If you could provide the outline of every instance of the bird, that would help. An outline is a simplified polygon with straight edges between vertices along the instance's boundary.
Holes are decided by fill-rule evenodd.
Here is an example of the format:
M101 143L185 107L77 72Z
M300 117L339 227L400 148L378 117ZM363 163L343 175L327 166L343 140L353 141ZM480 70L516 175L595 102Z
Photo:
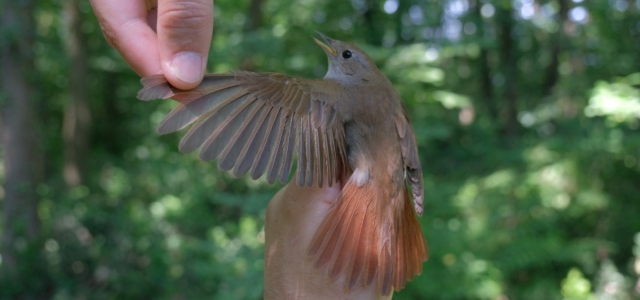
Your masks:
M421 274L423 262L428 259L428 248L417 216L422 216L424 186L416 139L407 110L392 84L365 52L355 45L330 38L317 31L324 42L312 37L328 56L328 70L323 79L306 79L275 73L259 73L240 71L227 74L206 74L199 86L190 90L180 90L170 85L162 74L141 78L142 87L137 96L141 101L172 98L180 103L162 121L156 131L161 134L172 133L192 125L179 143L179 151L186 153L200 149L199 157L204 161L217 160L218 167L238 177L249 173L254 180L266 174L267 183L288 182L296 158L294 181L301 187L342 185L340 194L312 238L307 250L309 258L317 269L325 271L331 279L342 280L346 289L377 284L381 295L388 295L394 290L398 291L417 275Z

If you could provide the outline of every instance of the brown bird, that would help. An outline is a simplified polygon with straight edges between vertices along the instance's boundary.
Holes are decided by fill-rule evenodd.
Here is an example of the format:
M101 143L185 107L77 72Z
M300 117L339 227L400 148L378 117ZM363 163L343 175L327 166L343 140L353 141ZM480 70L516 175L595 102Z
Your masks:
M422 263L428 258L428 251L416 214L421 215L423 211L423 182L415 135L411 127L407 112L391 83L361 49L352 44L328 38L318 32L327 44L314 40L328 55L329 67L324 79L301 79L280 74L241 72L223 75L217 74L206 75L200 85L192 90L180 90L170 86L162 75L142 78L144 87L138 94L138 99L145 100L173 98L181 103L164 118L158 129L161 134L172 133L194 123L178 146L181 152L191 152L201 147L200 156L204 161L218 159L218 167L232 172L233 176L241 176L249 172L254 180L266 173L267 182L288 181L295 155L297 156L296 183L300 186L343 184L340 195L308 246L308 252L316 267L327 271L330 278L343 280L348 288L371 285L375 281L383 295L402 289L406 282L422 272ZM407 185L411 188L415 211L412 207Z

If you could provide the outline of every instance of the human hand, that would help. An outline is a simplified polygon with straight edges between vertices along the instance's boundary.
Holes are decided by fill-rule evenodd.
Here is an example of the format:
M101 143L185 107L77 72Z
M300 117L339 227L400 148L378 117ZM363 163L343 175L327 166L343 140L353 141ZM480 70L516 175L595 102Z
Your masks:
M135 72L142 77L159 74L163 74L172 85L181 89L190 89L196 87L202 80L206 65L213 29L213 0L90 0L91 4L100 24L103 33L109 44L119 52Z
M345 290L345 285L340 279L332 281L326 271L315 268L311 258L307 253L308 247L315 232L328 213L331 206L339 194L341 189L340 184L335 184L331 187L317 188L298 187L293 180L280 190L270 202L267 210L265 232L265 285L264 298L268 300L273 299L364 299L368 300L377 299L391 299L393 293L386 297L380 296L378 287L375 283L367 287L355 287L351 290Z

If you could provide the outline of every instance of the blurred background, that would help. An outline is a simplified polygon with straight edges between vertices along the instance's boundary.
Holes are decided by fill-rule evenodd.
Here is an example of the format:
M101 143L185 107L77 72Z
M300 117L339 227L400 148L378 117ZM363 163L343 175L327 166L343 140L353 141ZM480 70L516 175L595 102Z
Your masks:
M431 250L423 272L393 299L640 299L640 0L350 0L220 0L215 2L215 27L208 69L212 73L239 69L277 72L306 77L322 77L326 71L326 56L310 38L315 29L337 39L355 42L367 51L395 85L409 109L418 139L426 186L425 214L420 220ZM0 299L261 299L265 206L281 185L269 186L263 180L237 179L192 155L181 155L176 148L181 134L159 136L154 130L175 101L142 102L135 99L140 80L104 39L87 0L0 0L0 98L3 142L0 199L1 210Z

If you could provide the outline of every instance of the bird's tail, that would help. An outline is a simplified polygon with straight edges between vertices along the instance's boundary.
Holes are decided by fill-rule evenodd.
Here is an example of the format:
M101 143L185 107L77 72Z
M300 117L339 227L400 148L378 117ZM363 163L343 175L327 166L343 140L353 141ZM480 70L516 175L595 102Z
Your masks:
M355 286L368 286L376 282L381 295L390 295L392 288L399 290L405 286L406 281L412 280L414 276L422 272L422 264L428 257L428 251L421 228L411 204L407 188L403 187L401 192L397 193L396 199L386 199L387 192L372 180L359 187L352 179L347 182L333 207L316 232L309 247L309 254L313 257L315 266L322 269L326 268L331 278L343 280L349 289Z

